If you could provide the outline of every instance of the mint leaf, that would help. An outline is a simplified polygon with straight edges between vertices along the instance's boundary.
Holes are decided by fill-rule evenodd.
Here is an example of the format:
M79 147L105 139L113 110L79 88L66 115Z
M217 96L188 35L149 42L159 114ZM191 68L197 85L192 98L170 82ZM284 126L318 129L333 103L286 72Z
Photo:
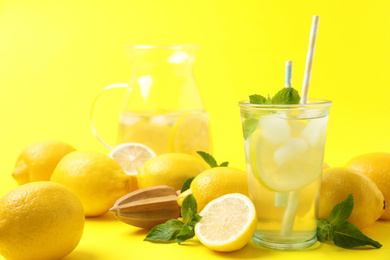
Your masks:
M197 152L206 162L207 163L209 164L211 168L218 167L218 165L216 161L213 157L213 156L205 152L201 151L197 151Z
M219 167L228 167L229 162L224 162L220 164Z
M333 232L333 228L329 223L327 220L320 219L317 223L317 237L320 242L323 242L328 235L328 239L331 243L332 239L331 241L332 238L330 234Z
M194 230L195 224L199 222L202 217L197 214L197 203L192 193L184 199L182 204L181 213L183 220L184 224L177 219L172 219L151 229L144 240L148 241L159 242L170 242L176 240L180 244L186 240L191 238L195 236Z
M191 177L189 178L185 181L184 182L181 189L181 193L182 193L190 188L190 186L192 182L195 177Z
M272 101L271 99L272 104L299 104L300 100L300 97L298 91L293 88L283 88L282 90L278 91L272 99Z
M194 228L195 227L184 224L180 232L177 236L176 238L178 243L179 244L183 243L186 240L194 237L195 235Z
M335 245L339 246L340 247L348 249L361 246L370 245L376 248L379 248L383 246L380 243L376 241L371 239L363 234L359 229L359 228L352 224L348 222L343 223L335 226L334 228L334 232L333 237Z
M337 225L342 224L348 219L352 212L354 205L354 200L353 195L352 193L348 195L346 199L339 203L335 205L333 209L331 211L328 218L328 222L333 226Z
M161 242L170 242L176 240L177 235L179 234L182 229L183 225L183 224L180 220L176 219L171 219L164 223L156 226L150 230L150 231L147 235L144 240L148 241Z
M244 119L243 126L242 125L243 129L244 139L247 140L247 139L255 130L258 124L258 120L257 119L249 118L248 119Z
M181 215L185 224L190 224L192 221L197 212L197 204L193 194L190 194L183 200L181 210Z
M205 161L209 164L211 168L218 167L226 167L228 166L229 162L224 162L220 165L218 166L218 165L216 161L213 156L205 152L201 151L197 151L197 152L204 160ZM257 123L257 120L256 121Z
M199 222L202 218L203 217L197 214L194 214L193 217L191 224L193 224L194 227L195 225L195 224Z
M382 246L380 243L368 237L361 232L358 227L346 221L351 214L354 206L354 201L353 194L349 194L346 199L334 206L331 211L327 220L318 220L317 225L317 236L318 240L322 242L327 237L329 242L334 241L335 245L346 249L368 245L378 248Z
M249 98L249 102L252 104L266 104L267 100L266 98L260 95L256 94L252 95L250 95Z

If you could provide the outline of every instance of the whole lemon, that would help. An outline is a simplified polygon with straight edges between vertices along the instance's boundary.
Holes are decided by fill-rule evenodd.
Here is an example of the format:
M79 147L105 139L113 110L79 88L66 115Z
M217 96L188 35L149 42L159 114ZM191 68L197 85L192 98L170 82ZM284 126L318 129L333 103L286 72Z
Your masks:
M138 187L143 188L160 185L167 185L177 190L181 189L182 185L187 178L193 177L205 170L210 168L201 158L183 153L169 153L157 156L147 161L138 171Z
M60 184L46 181L42 182L34 182L20 186L12 190L0 199L0 252L6 259L27 259L32 260L37 259L41 260L46 259L58 259L67 255L75 249L79 242L83 233L85 218L81 202L75 194L68 188Z
M191 193L193 194L197 202L198 208L199 213L209 202L226 194L235 193L240 193L247 196L249 195L248 186L247 173L241 170L229 167L214 167L216 168L209 169L196 176L190 185L190 189L184 192L178 196L178 203L180 206L185 197Z
M67 154L76 150L71 146L63 142L57 141L41 141L29 145L22 151L17 160L12 176L16 181L18 185L26 184L27 183L37 181L49 181L52 173L54 170L58 162Z
M105 155L96 152L84 151L75 151L67 155L59 162L52 175L51 180L55 182L60 183L70 188L80 199L85 211L85 215L90 217L102 215L110 209L118 199L131 191L131 177L125 173L116 161Z
M379 152L375 153L370 153L361 155L354 158L349 161L346 165L346 167L358 170L360 171L374 181L374 182L382 193L385 199L388 204L390 203L390 153ZM390 218L390 205L385 210L385 212L381 215L380 219L389 220Z
M371 225L380 217L384 210L384 197L373 181L363 174L356 170L345 168L330 168L323 171L322 184L319 205L319 210L318 217L321 219L327 219L334 206L344 200L352 192L354 199L354 207L351 215L348 220L350 223L354 224L361 229L363 229Z

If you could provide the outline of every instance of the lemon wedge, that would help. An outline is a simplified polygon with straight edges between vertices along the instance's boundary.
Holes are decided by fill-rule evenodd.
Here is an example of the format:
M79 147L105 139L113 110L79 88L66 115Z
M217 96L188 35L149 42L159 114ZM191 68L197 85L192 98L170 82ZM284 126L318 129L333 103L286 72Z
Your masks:
M117 162L128 175L138 175L138 169L142 167L146 161L156 156L155 152L148 147L142 144L138 143L126 143L116 146L108 155Z
M231 193L220 197L212 201L202 210L200 214L202 218L200 222L195 225L195 233L202 244L216 251L229 252L240 249L248 243L256 229L257 225L257 215L253 203L247 196L237 193Z
M171 131L169 139L170 148L171 152L186 153L192 155L197 155L197 151L211 152L211 135L210 130L209 123L207 118L201 115L193 115L191 116L184 116L176 122Z

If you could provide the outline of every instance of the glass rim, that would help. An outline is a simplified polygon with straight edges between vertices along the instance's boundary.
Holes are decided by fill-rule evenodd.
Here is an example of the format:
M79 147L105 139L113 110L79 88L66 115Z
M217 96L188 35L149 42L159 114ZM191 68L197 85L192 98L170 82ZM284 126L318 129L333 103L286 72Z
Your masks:
M186 48L199 49L201 48L201 46L197 44L168 44L164 45L144 44L126 44L125 46L126 48L137 49L182 49Z
M249 99L242 100L238 102L238 105L242 108L250 108L255 109L253 108L266 109L273 109L300 108L307 108L323 106L330 106L333 102L329 100L323 99L313 98L309 98L308 101L310 103L300 104L253 104L249 103Z

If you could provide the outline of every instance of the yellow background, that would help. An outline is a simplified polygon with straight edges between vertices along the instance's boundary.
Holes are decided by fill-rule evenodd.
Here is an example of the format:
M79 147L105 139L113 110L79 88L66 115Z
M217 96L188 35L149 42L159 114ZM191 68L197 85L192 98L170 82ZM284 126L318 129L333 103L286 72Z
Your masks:
M253 93L274 93L284 85L284 61L293 60L293 87L301 89L312 15L320 15L320 21L309 97L331 99L334 103L331 109L325 159L332 166L341 166L354 155L376 151L390 152L389 124L390 120L390 3L384 0L359 2L334 0L324 1L257 1L177 0L151 1L33 0L1 0L0 5L0 107L1 115L0 154L0 196L16 186L11 176L16 157L25 146L38 140L49 139L63 140L82 150L108 151L92 136L88 122L89 110L94 97L105 85L118 82L128 82L130 75L129 64L124 51L124 44L160 44L193 43L203 46L198 53L194 71L198 86L211 119L215 157L219 161L230 161L231 166L245 169L245 163L238 102ZM112 220L112 215L101 218L88 220L84 236L79 246L67 259L162 258L198 259L202 257L226 258L287 257L327 259L351 256L356 259L390 256L389 223L379 222L365 232L385 245L381 250L346 251L324 243L318 249L297 253L279 253L258 249L251 244L241 251L231 254L217 254L202 246L195 240L184 246L153 244L141 241L146 233ZM115 122L116 116L109 113L116 110L109 107L106 118ZM115 133L115 125L108 125L106 130Z

